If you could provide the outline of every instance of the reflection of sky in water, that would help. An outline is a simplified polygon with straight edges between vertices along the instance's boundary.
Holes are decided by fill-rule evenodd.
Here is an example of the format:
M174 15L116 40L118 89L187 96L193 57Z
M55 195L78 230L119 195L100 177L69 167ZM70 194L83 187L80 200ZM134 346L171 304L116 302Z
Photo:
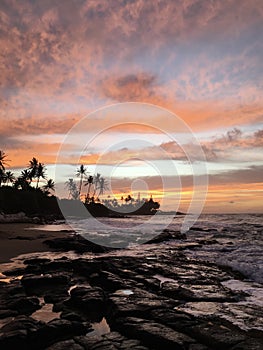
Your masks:
M109 333L111 331L106 319L104 316L100 322L97 322L91 323L93 330L93 332L87 334L89 337L89 335L92 336L94 335L99 336Z

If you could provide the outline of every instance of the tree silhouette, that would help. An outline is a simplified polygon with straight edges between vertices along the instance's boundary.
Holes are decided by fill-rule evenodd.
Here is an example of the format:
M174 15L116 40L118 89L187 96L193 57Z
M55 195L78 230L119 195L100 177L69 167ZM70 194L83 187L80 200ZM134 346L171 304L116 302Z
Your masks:
M4 172L5 170L5 166L9 164L7 164L8 162L8 160L6 158L7 156L4 151L0 150L0 170L1 168Z
M65 182L66 187L69 191L69 195L68 198L77 199L79 196L78 189L77 191L77 186L73 179L71 178L69 179L67 179L69 180Z
M23 177L18 177L16 181L14 183L14 187L18 189L21 188L23 190L28 190L30 186L27 180Z
M85 199L86 203L88 200L89 202L90 194L91 187L93 183L94 177L90 175L87 179L87 180L84 185L85 186L87 186L87 190L86 201Z
M103 195L106 189L108 189L108 185L105 179L106 178L100 177L99 182L99 192L98 196Z
M6 177L6 175L4 170L0 167L0 188L3 182L4 184Z
M45 175L46 170L44 164L40 163L39 163L37 168L36 171L35 177L37 178L37 183L36 187L37 189L39 184L40 178L46 179L46 173Z
M82 184L84 175L86 175L86 173L87 169L85 168L83 164L81 164L79 169L77 169L77 173L75 174L79 177L80 176L79 192L79 196L81 194Z
M34 157L33 156L32 160L29 161L29 165L28 169L30 170L30 174L31 182L33 178L37 176L36 175L39 164L38 160Z
M99 188L100 178L101 174L97 173L94 177L93 183L94 185L94 189L93 196L91 197L95 197L97 189Z
M50 190L53 191L55 190L55 184L53 180L51 179L49 179L43 187L44 192L48 195L49 193L50 195Z
M29 186L32 180L31 175L31 174L30 170L26 169L21 171L21 175L18 177L20 178L28 183Z
M5 179L7 186L10 181L11 184L15 182L15 177L13 172L9 171L8 170L5 174Z

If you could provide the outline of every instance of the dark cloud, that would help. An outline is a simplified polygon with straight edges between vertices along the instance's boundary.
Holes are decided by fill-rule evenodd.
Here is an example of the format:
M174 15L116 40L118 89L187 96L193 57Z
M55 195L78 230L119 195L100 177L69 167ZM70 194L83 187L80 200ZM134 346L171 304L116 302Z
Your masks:
M258 139L260 140L258 141L262 141L263 137L263 129L259 129L261 130L257 130L254 134L255 138Z
M25 135L53 134L66 134L73 125L78 121L78 116L62 119L45 118L47 119L33 118L21 118L13 119L12 123L0 124L0 135L5 136L5 140L12 136Z
M212 187L217 186L228 185L257 184L261 184L262 180L263 166L253 166L246 169L243 169L226 171L220 174L209 175L209 186ZM170 189L174 189L178 183L174 176L169 176L164 175L160 176L150 176L140 177L140 179L147 183L148 187L152 190L158 190L162 189L162 183L165 183ZM131 184L134 180L134 178L121 178L123 179L111 178L112 188L117 190L121 188L123 191L130 192ZM193 175L181 175L180 179L183 189L188 189L193 187ZM195 177L199 177L196 174Z
M131 74L124 76L115 78L111 78L107 79L102 82L102 93L107 97L119 101L144 101L150 98L157 98L156 89L158 85L156 77L150 74L142 73L137 74Z
M240 152L240 160L243 161L244 159L241 151L251 150L255 151L263 146L263 134L261 129L257 131L249 134L244 134L239 128L235 128L228 131L223 135L214 138L212 141L202 142L202 146L205 153L208 161L210 160L219 162L225 159L231 159L232 156L234 156L234 151L237 150Z
M227 131L226 136L226 140L230 142L238 140L242 135L242 131L240 130L241 129L235 128L229 131Z
M230 185L230 184L234 185L241 184L263 183L263 176L262 178L263 171L263 167L262 165L260 166L252 166L245 169L231 170L233 171L226 171L219 174L209 176L209 184L212 185L222 185L226 184Z

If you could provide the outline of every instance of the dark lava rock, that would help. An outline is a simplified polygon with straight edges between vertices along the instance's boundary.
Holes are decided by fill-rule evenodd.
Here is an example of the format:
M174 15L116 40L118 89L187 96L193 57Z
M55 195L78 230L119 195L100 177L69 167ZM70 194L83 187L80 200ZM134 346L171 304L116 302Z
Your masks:
M190 334L201 342L205 344L213 349L217 349L219 350L223 349L227 349L245 340L246 336L242 333L238 331L233 328L229 328L221 324L212 323L211 321L206 323L200 323L197 325L192 327L187 330Z
M21 282L24 287L29 291L38 290L45 287L49 287L52 286L58 288L58 286L64 286L68 284L70 279L70 276L66 273L54 273L56 274L35 275L26 275L22 278Z
M24 264L27 265L39 265L41 264L50 262L51 260L47 258L32 258L24 260Z
M39 304L39 299L35 297L20 297L22 298L11 299L11 301L7 303L7 305L11 310L15 310L16 311L20 314L30 315L33 312L41 308L41 307Z
M29 315L40 308L39 303L39 299L35 297L30 297L26 295L24 290L22 286L20 285L20 281L16 280L11 283L5 284L1 287L0 292L0 318L2 319L4 318L19 315L17 314Z
M28 349L28 339L29 333L33 334L37 332L43 324L29 317L23 316L18 316L16 319L8 323L1 328L0 333L0 349L10 350L19 349Z
M75 321L80 322L84 321L82 317L76 312L70 311L68 310L64 310L64 312L63 310L60 316L61 318L66 319L70 321Z
M6 350L23 349L43 349L57 341L71 338L77 335L87 334L87 327L81 323L77 322L69 322L71 321L57 319L53 320L46 324L42 322L37 321L32 318L24 316L20 316L2 327L0 331L0 348Z
M80 345L76 343L72 338L71 340L67 340L59 342L56 343L46 348L46 350L66 350L64 349L73 350L83 350L84 348Z
M6 276L18 276L23 274L24 272L24 268L13 268L15 269L11 269L3 271L3 274Z
M102 271L95 274L93 274L90 276L90 280L91 284L99 286L104 289L112 292L123 287L124 286L124 282L123 279L112 273L107 271Z
M186 327L189 328L190 326L194 326L198 324L198 320L191 316L181 312L179 312L171 308L170 309L164 308L160 308L156 309L150 310L147 316L151 319L159 323L161 323L180 332L185 332Z
M174 307L176 304L174 301L165 299L164 297L156 295L147 291L138 289L134 289L133 292L134 294L128 296L123 295L115 294L110 295L110 300L112 304L114 312L112 316L112 322L114 323L116 317L130 316L143 317L143 315L148 314L152 310L160 308L165 308L169 309Z
M10 240L34 240L34 237L30 237L29 235L29 237L25 236L17 236L8 238Z
M208 229L204 228L196 227L191 227L190 230L191 231L206 232L210 232L210 229L206 228Z
M184 240L186 239L186 235L181 233L180 231L177 231L165 229L165 230L158 235L154 238L144 243L145 244L154 244L159 243L173 239L177 239Z
M98 287L77 287L71 290L71 295L70 299L65 304L70 305L74 307L79 308L82 310L93 311L98 311L98 312L104 309L105 305L105 297L104 293L102 289Z
M76 335L79 335L86 334L88 330L88 327L84 324L79 322L71 321L63 319L57 319L53 320L48 323L38 331L37 338L36 340L41 344L46 343L44 344L53 343L56 341L65 339L69 339Z
M260 339L246 339L246 340L239 343L233 347L232 346L231 350L262 350L263 348L263 340L262 338Z
M0 309L0 319L2 319L18 315L18 312L14 310L4 309Z
M129 339L117 332L110 332L112 333L105 334L101 336L90 336L92 335L75 337L74 340L79 344L85 349L94 350L125 350L129 349L134 350L146 350L149 348L144 347L139 340L133 339Z
M197 241L199 242L197 243L199 243L203 245L208 245L219 244L219 242L215 239L201 239Z
M235 311L242 310L239 302L246 297L242 293L230 290L221 282L240 277L229 268L221 267L215 264L186 257L180 249L189 249L189 243L180 243L180 248L161 245L149 246L140 254L137 248L129 255L129 250L121 254L112 254L96 256L92 259L78 258L72 260L66 256L61 259L27 259L25 271L20 269L10 275L24 275L22 280L10 278L10 283L2 283L0 290L0 312L1 324L5 324L0 331L0 349L7 350L60 349L125 350L123 349L144 350L174 349L201 350L225 349L234 350L262 350L261 343L262 333L254 327L262 319L262 309L251 309L246 322L250 329L246 332L234 325L232 309L222 308L211 310L207 302L213 302L223 307L229 300ZM45 323L26 316L39 308L39 302L36 296L44 297L45 302L53 304L53 312L61 311L60 318ZM193 313L191 308L198 310L198 302L206 305L204 312L199 314ZM69 249L71 240L81 245L81 240L70 237ZM163 232L170 237L174 232ZM248 307L244 302L243 308L247 311ZM100 336L100 331L109 333ZM43 312L50 312L47 307Z
M76 236L62 237L44 241L44 243L48 245L51 248L56 249L62 251L68 251L73 250L79 253L91 252L96 253L103 253L113 250L110 248L104 247L102 246L89 241L79 235L74 235Z
M143 345L150 347L154 349L165 349L170 350L183 349L187 349L189 345L196 342L190 337L176 331L159 323L143 319L131 317L117 319L116 329L128 337L139 339Z

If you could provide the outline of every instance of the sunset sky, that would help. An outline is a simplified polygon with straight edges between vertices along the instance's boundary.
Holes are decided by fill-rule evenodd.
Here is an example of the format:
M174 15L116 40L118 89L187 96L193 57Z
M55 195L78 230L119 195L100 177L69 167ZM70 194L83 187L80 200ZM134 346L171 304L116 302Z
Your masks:
M110 175L115 194L130 193L132 182L134 194L145 187L157 200L163 197L162 178L166 181L167 204L164 209L174 209L178 207L178 189L180 184L181 201L179 207L182 211L189 206L192 190L191 162L187 158L189 143L188 136L176 123L168 120L167 113L157 108L164 108L175 114L175 120L183 120L201 145L206 157L205 165L209 176L209 187L204 212L262 212L263 186L263 4L262 0L154 0L56 0L0 0L1 79L0 92L0 148L8 154L11 168L17 175L34 155L47 166L49 177L55 176L55 165L60 146L63 141L66 150L58 164L60 175L56 176L57 188L62 189L67 178L74 176L76 165L75 158L86 164L89 174L94 174L98 160L105 175ZM74 131L69 142L63 138L81 118L85 118L85 129ZM138 104L125 104L121 111L111 106L101 117L97 109L121 102L138 102ZM160 129L153 127L153 120L157 121ZM155 109L150 105L156 105L156 115L151 114ZM84 139L87 147L84 151L82 145ZM117 126L105 131L112 124ZM196 163L201 163L197 156Z

